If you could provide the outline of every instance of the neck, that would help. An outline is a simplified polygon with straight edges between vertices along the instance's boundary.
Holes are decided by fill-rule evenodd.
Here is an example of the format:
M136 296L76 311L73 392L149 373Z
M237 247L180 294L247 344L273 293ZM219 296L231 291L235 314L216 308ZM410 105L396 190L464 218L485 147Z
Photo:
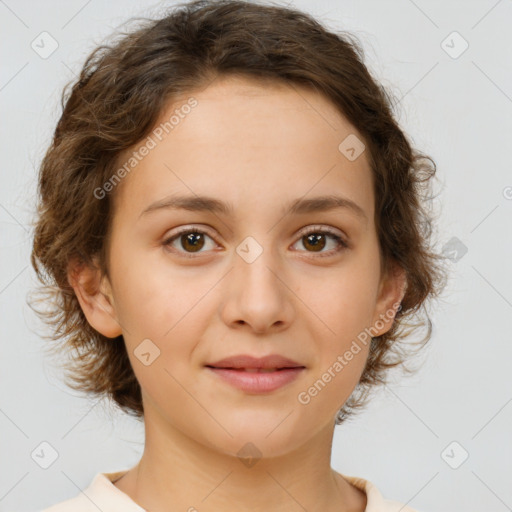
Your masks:
M366 500L364 493L355 488L330 468L330 461L334 423L324 428L312 439L292 452L276 457L258 458L257 449L249 444L239 458L200 443L166 423L159 423L157 419L145 417L146 435L144 452L138 464L114 484L142 507L150 512L209 511L237 512L249 508L255 512L295 512L299 510L322 510L326 512L341 512L364 511Z

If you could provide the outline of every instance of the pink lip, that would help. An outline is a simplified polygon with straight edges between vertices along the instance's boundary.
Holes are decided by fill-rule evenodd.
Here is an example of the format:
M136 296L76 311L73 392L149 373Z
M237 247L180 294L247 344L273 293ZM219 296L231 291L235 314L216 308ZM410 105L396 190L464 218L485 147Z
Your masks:
M304 369L304 367L297 367L278 370L264 373L258 372L251 373L243 369L235 369L207 368L230 384L246 392L259 393L267 393L276 390L294 380Z
M289 368L304 367L297 362L278 354L273 354L263 357L258 358L248 355L241 354L239 355L234 355L212 363L209 363L205 366L220 368L228 368L243 369L248 368L257 369L266 368L264 369L275 368Z
M280 388L296 379L305 368L304 366L288 358L275 354L261 358L257 358L247 355L237 355L217 361L215 363L204 365L211 371L233 386L245 392L258 393L267 393ZM274 371L263 372L262 369L274 369Z

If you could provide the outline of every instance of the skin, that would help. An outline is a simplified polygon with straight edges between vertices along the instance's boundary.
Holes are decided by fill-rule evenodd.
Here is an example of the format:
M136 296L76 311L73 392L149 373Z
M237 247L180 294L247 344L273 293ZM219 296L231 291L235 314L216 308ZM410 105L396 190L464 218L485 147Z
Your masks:
M217 79L210 86L174 102L161 116L164 121L192 95L199 104L126 176L116 190L113 229L109 249L110 280L93 268L70 268L70 279L89 323L107 337L123 336L136 377L142 387L146 445L140 462L114 484L142 507L154 511L250 511L276 511L319 510L343 512L365 511L366 496L330 467L335 416L360 379L368 353L367 345L305 406L297 399L348 349L359 333L373 325L403 297L405 282L403 270L381 275L378 242L374 221L372 177L366 154L350 162L337 148L350 133L362 137L325 97L307 89L231 77ZM268 355L273 352L290 358L307 367L295 381L265 395L248 394L223 382L203 365L234 354ZM231 215L164 209L141 215L149 205L172 194L207 195L232 203L235 212ZM292 200L328 194L347 196L365 211L366 221L347 209L284 216L282 209ZM319 253L304 238L304 227L330 227L349 244L336 253L337 242L326 235ZM167 247L164 242L182 225L205 230L200 251L194 253L180 236ZM247 236L253 237L264 251L250 264L235 251ZM150 339L161 353L148 367L133 352L144 339ZM236 454L248 441L256 447L261 457L248 468ZM393 321L385 316L379 335L389 330Z

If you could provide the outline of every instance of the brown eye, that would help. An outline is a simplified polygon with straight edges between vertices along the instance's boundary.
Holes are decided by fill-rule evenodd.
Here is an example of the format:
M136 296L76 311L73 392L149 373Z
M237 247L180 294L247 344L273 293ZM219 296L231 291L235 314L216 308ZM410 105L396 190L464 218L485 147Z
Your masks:
M172 251L182 256L192 258L197 254L204 252L208 252L207 239L212 241L214 246L209 249L214 248L216 244L212 237L207 233L201 229L188 227L180 230L179 232L166 239L162 244L166 247L170 247ZM348 248L348 244L336 232L323 228L324 229L315 228L302 235L297 243L301 242L307 253L318 253L318 257L332 256ZM334 247L329 250L323 250L328 246L330 241L334 241Z
M325 238L326 238L325 234L321 233L311 233L313 234L304 235L302 238L304 246L312 248L313 251L318 252L324 248L326 244Z
M348 248L348 244L336 232L326 229L312 228L299 239L302 244L306 249L306 252L313 253L319 253L318 257L332 256ZM324 250L330 240L334 240L334 248L330 250Z
M194 229L190 228L183 229L176 234L166 239L162 244L166 247L171 247L174 252L177 252L186 257L193 257L194 253L206 252L202 250L207 244L206 239L214 240L207 233L199 229Z
M200 251L204 244L203 233L196 232L192 232L185 235L180 235L181 246L186 250L190 250L194 252Z

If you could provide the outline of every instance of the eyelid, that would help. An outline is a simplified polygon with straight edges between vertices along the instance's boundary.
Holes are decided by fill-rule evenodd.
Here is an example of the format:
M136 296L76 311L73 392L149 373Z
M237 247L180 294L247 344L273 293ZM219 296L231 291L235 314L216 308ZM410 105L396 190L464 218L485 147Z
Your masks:
M300 236L304 236L311 233L322 232L326 232L332 235L338 236L345 241L345 236L342 231L336 228L332 227L328 225L318 224L314 224L304 228L299 232Z
M207 234L209 236L213 239L216 237L212 234L212 230L209 227L201 225L196 225L192 224L190 225L178 227L176 232L171 235L167 236L166 239L170 239L175 238L183 233L196 232Z

